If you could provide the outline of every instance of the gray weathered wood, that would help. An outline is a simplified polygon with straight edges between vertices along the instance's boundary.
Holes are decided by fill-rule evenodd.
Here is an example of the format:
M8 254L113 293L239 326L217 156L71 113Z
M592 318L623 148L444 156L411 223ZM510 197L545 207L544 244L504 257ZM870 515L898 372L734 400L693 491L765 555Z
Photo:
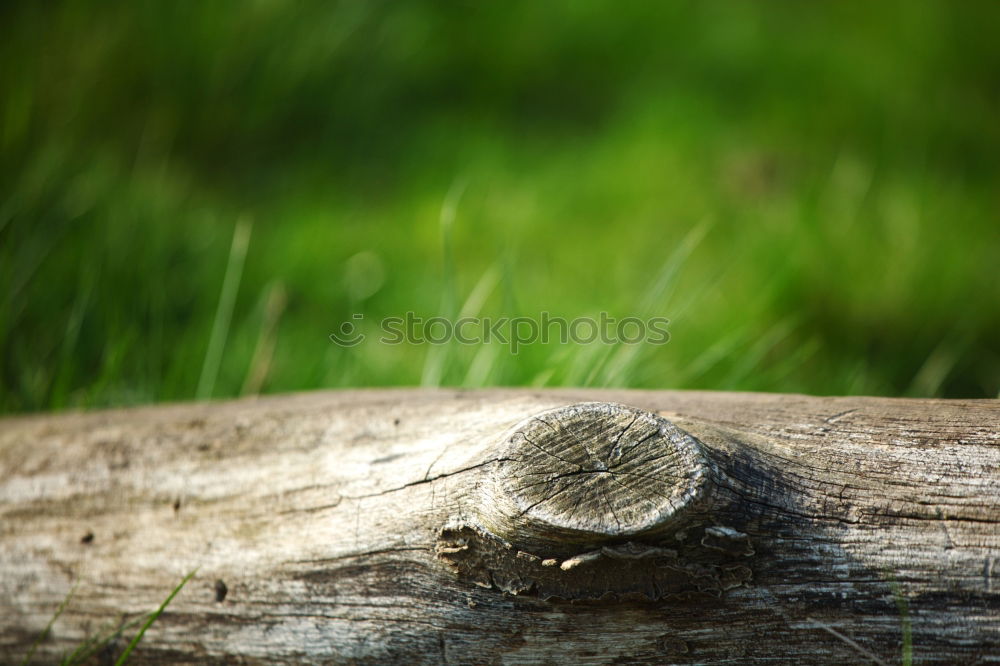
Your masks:
M76 590L35 657L47 663L91 636L152 611L189 570L199 571L144 638L136 657L142 663L289 662L380 663L830 663L899 662L910 648L917 663L984 663L1000 661L1000 403L674 392L493 390L476 392L399 390L320 393L245 401L0 420L0 663L18 663L71 590ZM658 464L613 447L628 411L608 408L607 430L592 420L584 446L566 431L541 443L552 452L533 459L513 436L544 411L589 400L626 404L670 421L642 444L676 457L647 483L606 474ZM548 494L558 488L590 505L580 516ZM536 487L523 481L531 473L566 476ZM120 650L132 633L127 630L105 653ZM640 414L640 426L660 422Z
M501 439L505 443L483 486L483 496L475 501L478 522L495 534L519 546L561 550L585 544L597 546L616 538L644 537L649 539L669 529L686 507L695 503L704 492L709 474L709 463L699 443L664 419L643 411L606 403L585 403L530 416Z

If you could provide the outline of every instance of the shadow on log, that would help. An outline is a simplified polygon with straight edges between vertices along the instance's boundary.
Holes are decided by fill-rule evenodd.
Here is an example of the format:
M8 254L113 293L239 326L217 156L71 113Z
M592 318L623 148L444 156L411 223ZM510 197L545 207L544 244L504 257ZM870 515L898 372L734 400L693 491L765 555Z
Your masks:
M632 663L900 663L986 663L1000 656L1000 403L711 393L570 390L390 391L318 393L244 401L0 420L0 663L19 663L72 590L73 594L34 656L47 664L94 637L106 639L102 654L111 658L123 649L134 630L115 631L154 609L190 570L198 571L132 653L137 663Z

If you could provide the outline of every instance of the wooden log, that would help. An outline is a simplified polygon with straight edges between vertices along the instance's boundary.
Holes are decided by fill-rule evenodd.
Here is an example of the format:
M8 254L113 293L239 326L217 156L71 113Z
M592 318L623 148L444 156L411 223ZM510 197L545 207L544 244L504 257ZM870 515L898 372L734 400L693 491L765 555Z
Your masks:
M20 663L64 600L66 605L35 653L37 663L50 663L94 637L104 641L95 659L116 657L143 619L193 569L197 573L145 635L134 655L136 663L470 663L474 664L741 663L986 663L1000 662L1000 403L722 393L518 389L474 391L380 390L318 393L244 401L4 419L0 424L0 663Z

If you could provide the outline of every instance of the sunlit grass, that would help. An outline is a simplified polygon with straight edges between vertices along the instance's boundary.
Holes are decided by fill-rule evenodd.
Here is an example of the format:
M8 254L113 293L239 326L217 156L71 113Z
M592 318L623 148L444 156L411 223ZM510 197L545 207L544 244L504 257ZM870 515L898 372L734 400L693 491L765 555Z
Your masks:
M1000 61L988 30L998 10L987 3L956 9L949 3L807 6L790 3L734 4L719 12L701 3L631 8L530 3L443 12L432 3L380 9L233 5L180 12L148 5L111 13L83 1L46 12L26 6L7 18L15 28L0 50L8 75L0 83L0 411L130 404L332 387L399 385L575 385L993 398L1000 390L1000 214L1000 133L991 81ZM420 316L597 316L670 318L670 343L661 346L529 345L515 355L502 345L379 345L377 321L411 311ZM333 345L328 335L360 313L370 340L350 350ZM237 249L233 237L243 216L254 219L253 234Z

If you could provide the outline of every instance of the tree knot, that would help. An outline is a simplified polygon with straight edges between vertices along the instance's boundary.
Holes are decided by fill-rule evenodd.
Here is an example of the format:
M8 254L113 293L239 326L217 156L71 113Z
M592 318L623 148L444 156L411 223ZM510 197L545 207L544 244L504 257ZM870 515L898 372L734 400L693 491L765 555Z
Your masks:
M744 558L753 554L748 536L728 527L713 525L707 507L714 484L714 469L698 440L665 419L639 409L611 403L583 403L540 413L516 425L503 436L498 462L485 468L477 488L472 521L455 521L440 531L436 553L459 575L479 585L511 593L575 599L628 598L655 599L701 593L718 595L751 579Z
M490 532L513 543L537 550L571 550L582 546L663 536L680 528L685 519L700 508L712 488L712 467L698 440L658 415L622 405L606 403L584 403L544 412L519 423L503 437L501 461L491 467L481 486L476 517Z

